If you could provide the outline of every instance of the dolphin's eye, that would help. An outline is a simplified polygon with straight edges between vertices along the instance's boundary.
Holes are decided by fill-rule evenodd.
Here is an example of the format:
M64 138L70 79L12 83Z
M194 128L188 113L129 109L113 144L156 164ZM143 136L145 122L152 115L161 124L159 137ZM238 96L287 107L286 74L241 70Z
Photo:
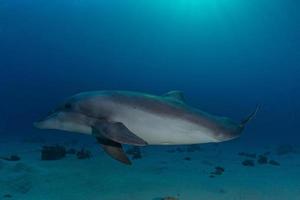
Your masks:
M64 107L66 108L64 109L69 109L73 106L69 103L66 103Z

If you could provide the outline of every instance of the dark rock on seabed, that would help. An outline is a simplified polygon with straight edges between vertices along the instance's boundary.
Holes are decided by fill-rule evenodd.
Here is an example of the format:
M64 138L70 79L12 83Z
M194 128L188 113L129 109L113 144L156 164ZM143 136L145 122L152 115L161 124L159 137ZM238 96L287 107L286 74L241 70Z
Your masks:
M169 197L171 196L162 198L162 200L179 200L179 199L175 197Z
M41 160L58 160L64 158L66 155L66 151L65 147L58 145L54 145L56 146L43 146L42 150L41 151Z
M163 197L155 198L152 200L179 200L179 198L170 196L166 196L168 197Z
M222 167L218 166L214 169L217 171L224 172L226 170Z
M242 163L242 165L251 167L255 166L255 164L253 160L244 160Z
M81 150L76 153L77 158L80 159L87 159L91 158L91 152L82 148Z
M191 157L185 157L184 160L190 161L191 159Z
M274 160L270 160L269 163L270 165L279 166L280 166L280 163Z
M12 198L12 195L10 194L7 194L3 195L3 198Z
M216 168L215 166L215 171L214 171L209 174L214 176L215 175L222 175L224 173L225 169L223 167L217 166Z
M8 157L1 157L2 160L11 161L18 161L22 159L17 155L12 155Z
M225 190L221 188L221 189L218 190L218 193L223 194L227 193L226 192Z
M266 156L262 155L260 155L257 161L259 164L267 164L268 162L268 158Z

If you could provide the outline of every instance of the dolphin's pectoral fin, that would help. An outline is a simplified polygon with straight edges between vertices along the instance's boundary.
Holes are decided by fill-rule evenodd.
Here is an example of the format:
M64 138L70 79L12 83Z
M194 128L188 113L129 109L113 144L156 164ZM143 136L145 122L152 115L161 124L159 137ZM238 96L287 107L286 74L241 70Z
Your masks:
M121 144L108 139L106 139L102 137L97 137L97 140L101 145L105 152L109 155L114 159L125 164L130 165L131 165L131 162L127 156L124 152Z
M183 102L185 102L185 99L182 91L174 90L172 91L170 91L166 93L163 95L161 96L166 97L173 98L173 99Z
M98 123L97 123L92 127L93 131L93 135L97 136L98 135L102 136L103 137L116 142L119 143L132 145L141 146L147 145L147 142L145 141L141 138L137 136L128 129L123 123L117 122L100 122Z

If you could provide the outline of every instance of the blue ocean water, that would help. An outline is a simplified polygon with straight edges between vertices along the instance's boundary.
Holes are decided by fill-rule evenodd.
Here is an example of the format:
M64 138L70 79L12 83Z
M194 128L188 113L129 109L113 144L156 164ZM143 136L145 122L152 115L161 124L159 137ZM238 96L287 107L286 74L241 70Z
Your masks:
M283 144L292 144L299 145L300 91L299 79L300 75L300 1L290 0L253 0L249 1L227 0L134 0L55 0L49 1L19 0L0 0L0 132L2 138L20 138L39 135L57 135L62 138L74 137L59 131L47 131L34 129L32 123L46 114L58 104L68 97L79 92L95 90L126 90L139 91L159 95L172 90L179 90L183 91L189 104L211 113L227 116L239 121L249 114L260 103L261 108L256 117L248 126L241 138L232 143L253 146L258 145L263 146Z
M1 131L6 132L24 134L35 131L32 127L32 122L67 97L82 91L110 89L136 90L150 93L159 94L175 89L183 91L190 103L206 111L231 117L240 120L253 109L258 102L263 107L249 129L255 130L251 135L245 135L245 139L255 141L283 140L298 141L299 99L299 53L300 45L299 30L299 1L261 1L241 2L233 0L171 1L104 1L100 0L72 1L9 1L1 0L0 5L0 16L1 94Z

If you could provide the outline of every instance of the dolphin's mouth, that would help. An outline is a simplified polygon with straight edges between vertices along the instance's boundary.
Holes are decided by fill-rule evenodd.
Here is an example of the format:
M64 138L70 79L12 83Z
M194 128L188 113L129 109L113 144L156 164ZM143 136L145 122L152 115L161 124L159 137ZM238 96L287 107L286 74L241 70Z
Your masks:
M33 126L36 128L41 129L43 129L43 124L45 123L45 119L41 119L35 122L33 122Z
M46 122L51 119L55 117L55 115L56 117L58 113L54 112L51 112L50 114L45 117L40 119L33 123L33 126L36 128L43 129Z
M36 129L37 128L41 129L41 123L39 122L34 122L33 125Z
M41 118L41 119L34 122L33 121L33 125L35 128L39 128L40 129L41 128L41 124L42 124L45 118Z

